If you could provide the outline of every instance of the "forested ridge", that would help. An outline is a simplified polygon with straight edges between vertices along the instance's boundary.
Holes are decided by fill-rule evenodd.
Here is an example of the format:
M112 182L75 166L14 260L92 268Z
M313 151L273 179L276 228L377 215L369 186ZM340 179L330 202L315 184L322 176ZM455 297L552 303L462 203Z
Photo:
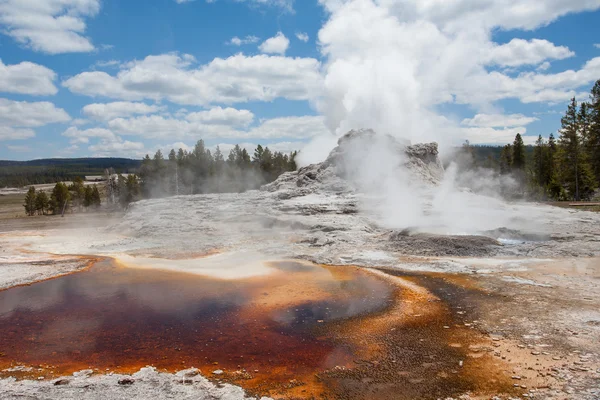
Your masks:
M126 173L133 172L138 169L141 164L141 160L137 160L122 158L71 158L67 159L60 158L58 159L42 159L26 161L20 161L0 160L0 187L21 187L34 184L54 183L64 181L72 181L78 177L83 177L87 175L103 175L106 168L111 168L120 173Z

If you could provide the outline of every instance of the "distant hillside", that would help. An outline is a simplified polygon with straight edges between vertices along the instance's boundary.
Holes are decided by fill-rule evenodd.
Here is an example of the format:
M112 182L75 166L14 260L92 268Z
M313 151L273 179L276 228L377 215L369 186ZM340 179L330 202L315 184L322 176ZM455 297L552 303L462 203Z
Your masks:
M32 184L52 183L62 181L68 181L73 179L78 176L83 177L87 175L102 175L107 168L112 168L118 173L127 173L134 172L141 166L141 160L137 160L122 158L57 158L55 159L42 159L27 161L20 161L0 160L0 187L20 187Z

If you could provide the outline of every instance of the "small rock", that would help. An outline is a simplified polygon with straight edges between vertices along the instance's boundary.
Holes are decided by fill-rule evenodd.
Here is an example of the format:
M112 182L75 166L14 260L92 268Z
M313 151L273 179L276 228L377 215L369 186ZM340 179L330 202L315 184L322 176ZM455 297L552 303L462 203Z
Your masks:
M119 385L132 385L134 382L134 380L130 378L122 378L124 379L120 379L118 382Z
M215 375L220 375L224 373L224 371L219 369L220 370L216 370L212 372Z
M66 385L70 383L70 381L66 379L58 379L60 380L56 380L53 384L56 386Z

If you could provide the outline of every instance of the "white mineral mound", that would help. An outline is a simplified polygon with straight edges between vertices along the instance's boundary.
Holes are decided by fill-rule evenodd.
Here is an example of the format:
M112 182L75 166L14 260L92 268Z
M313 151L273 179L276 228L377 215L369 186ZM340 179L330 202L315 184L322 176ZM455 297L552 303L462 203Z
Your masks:
M531 203L511 204L498 199L461 190L455 183L456 170L445 171L439 159L436 143L409 146L388 135L379 135L370 130L350 131L341 138L326 160L282 175L274 182L257 191L235 194L192 195L141 201L131 205L123 220L110 229L128 237L122 249L132 255L172 258L173 254L183 255L214 252L260 254L266 259L283 258L302 258L322 263L371 265L394 264L400 255L453 256L588 256L600 254L600 247L593 239L599 216L593 213L575 212Z

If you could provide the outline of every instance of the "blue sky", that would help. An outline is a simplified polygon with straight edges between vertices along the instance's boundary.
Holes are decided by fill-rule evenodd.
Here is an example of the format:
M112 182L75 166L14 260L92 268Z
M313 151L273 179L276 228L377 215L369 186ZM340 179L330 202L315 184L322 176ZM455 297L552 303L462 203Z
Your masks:
M327 146L318 138L331 137L350 128L371 127L408 139L503 144L522 131L530 143L538 135L557 131L567 100L574 95L582 100L600 74L600 0L573 0L566 4L541 4L536 0L500 0L483 3L473 0L454 2L405 0L212 0L179 1L171 0L0 0L0 159L29 159L47 157L111 156L139 157L160 149L192 146L201 137L211 147L218 145L226 152L236 142L251 148L259 142L280 151Z

